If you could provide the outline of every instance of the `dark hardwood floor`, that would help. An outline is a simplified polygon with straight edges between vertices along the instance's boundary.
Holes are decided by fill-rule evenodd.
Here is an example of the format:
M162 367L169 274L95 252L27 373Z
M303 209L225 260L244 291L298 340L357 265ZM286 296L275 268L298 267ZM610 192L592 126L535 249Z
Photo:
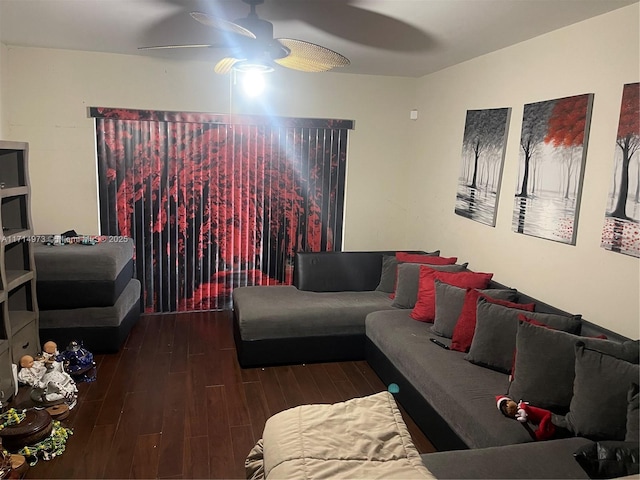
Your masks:
M144 315L132 331L123 349L117 354L96 356L97 382L79 384L79 402L64 423L74 429L64 454L50 461L40 461L26 473L26 478L244 478L244 458L261 435L266 419L279 411L305 403L331 403L378 392L387 389L365 361L300 365L249 369L241 369L237 363L230 312L201 312L177 314ZM419 452L424 453L434 451L433 447L403 410L403 414Z

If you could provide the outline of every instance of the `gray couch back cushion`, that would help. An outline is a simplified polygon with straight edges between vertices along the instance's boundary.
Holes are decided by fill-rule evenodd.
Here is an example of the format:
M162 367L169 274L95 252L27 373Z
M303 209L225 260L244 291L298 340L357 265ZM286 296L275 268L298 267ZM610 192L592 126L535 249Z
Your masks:
M515 366L512 381L509 388L509 396L514 399L527 401L538 407L550 409L562 413L566 412L573 396L575 372L575 346L577 342L582 341L590 348L607 353L633 363L638 363L638 341L629 341L621 343L601 339L589 338L521 322L517 332Z

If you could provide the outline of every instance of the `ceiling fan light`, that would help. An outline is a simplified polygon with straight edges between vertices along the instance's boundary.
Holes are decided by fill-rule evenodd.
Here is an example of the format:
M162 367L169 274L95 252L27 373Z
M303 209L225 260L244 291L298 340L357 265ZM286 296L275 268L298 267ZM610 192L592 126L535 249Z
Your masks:
M274 71L274 68L271 66L263 63L257 62L246 61L244 62L238 62L233 68L235 71L243 73L269 73Z
M242 83L243 89L246 95L250 97L256 97L263 93L266 83L264 76L264 72L256 70L243 72L242 77Z

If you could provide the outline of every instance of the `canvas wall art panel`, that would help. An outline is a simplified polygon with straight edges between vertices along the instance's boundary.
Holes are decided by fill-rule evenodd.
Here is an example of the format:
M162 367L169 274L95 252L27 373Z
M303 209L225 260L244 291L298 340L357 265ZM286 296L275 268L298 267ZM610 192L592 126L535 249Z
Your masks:
M456 196L455 213L459 215L490 226L495 226L496 212L501 181L507 135L507 126L510 118L511 108L498 108L497 109L467 110L463 140L461 164Z
M612 178L607 203L604 227L602 232L601 245L605 249L633 256L640 257L640 83L624 84L617 134L616 138Z
M575 245L576 241L577 225L593 98L593 93L527 104L524 108L519 154L519 171L514 206L512 225L515 232L568 244Z

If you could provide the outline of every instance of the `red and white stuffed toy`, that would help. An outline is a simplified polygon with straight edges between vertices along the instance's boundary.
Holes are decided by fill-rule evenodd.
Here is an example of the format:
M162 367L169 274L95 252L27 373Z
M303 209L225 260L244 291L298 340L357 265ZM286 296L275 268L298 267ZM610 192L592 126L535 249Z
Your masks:
M497 407L505 416L515 419L523 424L529 431L532 436L536 440L547 440L553 437L556 431L555 425L551 423L552 413L548 410L532 406L527 402L521 401L517 403L509 397L502 395L496 396ZM539 426L535 431L530 428L529 423Z

